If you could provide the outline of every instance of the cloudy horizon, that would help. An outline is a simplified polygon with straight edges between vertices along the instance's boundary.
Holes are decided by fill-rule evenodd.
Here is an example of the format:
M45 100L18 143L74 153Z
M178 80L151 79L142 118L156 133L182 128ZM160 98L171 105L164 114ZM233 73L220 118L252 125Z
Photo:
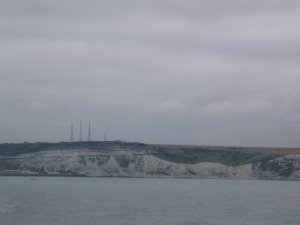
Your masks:
M189 0L185 1L173 0L118 0L112 1L54 0L0 1L0 142L68 141L70 136L70 124L75 124L75 141L78 137L79 120L83 120L84 138L87 134L87 122L91 120L93 140L103 140L105 130L111 140L122 139L147 143L207 145L262 146L300 147L300 49L299 40L300 2L295 0L239 0L217 1Z

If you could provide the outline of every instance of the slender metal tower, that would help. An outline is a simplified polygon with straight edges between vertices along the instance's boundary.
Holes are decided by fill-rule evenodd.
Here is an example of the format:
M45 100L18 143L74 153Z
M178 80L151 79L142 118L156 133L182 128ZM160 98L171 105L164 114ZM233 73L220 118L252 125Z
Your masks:
M80 119L80 123L79 136L79 140L81 143L82 139L82 122Z
M105 131L104 137L104 141L106 141L107 137L107 135Z
M88 141L91 141L91 129L90 122L89 120L88 133Z
M73 124L71 124L70 137L70 142L73 142L74 140L74 135Z

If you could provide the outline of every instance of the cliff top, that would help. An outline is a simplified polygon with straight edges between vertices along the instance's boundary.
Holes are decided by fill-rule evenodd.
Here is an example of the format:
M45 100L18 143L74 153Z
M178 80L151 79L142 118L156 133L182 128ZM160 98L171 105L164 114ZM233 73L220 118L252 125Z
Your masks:
M0 156L5 157L12 157L23 154L43 151L60 150L70 150L95 151L107 154L144 154L153 155L165 160L174 162L192 164L202 162L219 162L228 165L240 165L256 161L268 160L274 158L290 154L300 154L300 149L294 148L273 148L243 147L221 146L200 146L178 145L150 145L134 142L108 141L104 142L92 141L90 142L70 142L48 143L44 142L11 144L8 143L0 144Z

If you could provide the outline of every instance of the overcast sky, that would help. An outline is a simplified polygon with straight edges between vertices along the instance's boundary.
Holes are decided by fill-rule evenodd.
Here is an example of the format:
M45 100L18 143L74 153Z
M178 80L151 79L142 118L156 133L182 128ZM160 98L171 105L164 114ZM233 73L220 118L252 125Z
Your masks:
M91 120L93 140L102 140L106 130L111 140L120 139L150 143L215 145L262 146L279 146L300 147L300 1L294 0L135 0L0 0L0 142L69 141L70 124L74 123L75 140L78 139L79 120L83 120L83 136L87 137L87 122Z

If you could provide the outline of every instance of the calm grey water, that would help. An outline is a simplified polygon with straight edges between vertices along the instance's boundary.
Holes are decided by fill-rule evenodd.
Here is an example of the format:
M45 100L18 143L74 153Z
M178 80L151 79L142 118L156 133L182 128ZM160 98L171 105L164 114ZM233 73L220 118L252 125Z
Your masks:
M216 180L162 179L104 178L70 178L36 177L32 180L28 177L0 177L0 225L157 225L241 225L300 225L300 182L264 181Z

